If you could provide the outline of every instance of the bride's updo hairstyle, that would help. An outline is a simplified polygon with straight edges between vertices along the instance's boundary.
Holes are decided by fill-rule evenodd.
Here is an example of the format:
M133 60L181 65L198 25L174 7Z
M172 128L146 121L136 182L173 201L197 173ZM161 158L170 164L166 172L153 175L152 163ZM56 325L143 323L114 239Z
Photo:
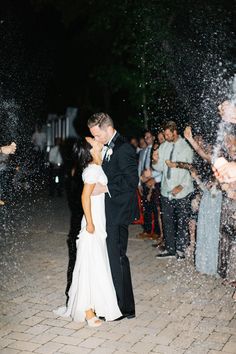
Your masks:
M91 144L87 142L87 140L83 137L84 138L80 138L74 148L75 157L76 155L77 157L79 166L81 170L84 170L93 160L93 158L90 152L90 151L92 148Z

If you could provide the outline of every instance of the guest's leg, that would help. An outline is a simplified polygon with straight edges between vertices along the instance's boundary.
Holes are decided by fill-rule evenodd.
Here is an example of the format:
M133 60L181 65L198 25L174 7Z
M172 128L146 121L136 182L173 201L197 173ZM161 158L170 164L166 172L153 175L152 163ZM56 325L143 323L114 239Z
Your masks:
M174 255L176 253L175 238L175 231L176 233L175 226L175 222L174 205L174 201L162 196L161 199L162 211L163 229L165 244L165 246L168 252Z
M149 191L149 187L148 189L144 184L143 189L143 206L144 224L143 226L144 232L151 233L152 231L152 207L150 201L147 200L147 196Z
M186 196L185 198L180 199L176 199L176 219L177 225L176 244L176 248L178 252L184 253L186 248L189 244L189 226L190 206L190 196Z
M161 230L159 218L159 212L158 208L160 204L159 199L159 187L157 183L155 186L155 190L153 190L153 195L151 201L152 209L154 217L154 233L160 236L161 234Z
M118 303L120 309L123 314L135 314L135 308L131 277L129 261L126 255L128 240L128 225L107 225L107 246L114 286L116 291Z

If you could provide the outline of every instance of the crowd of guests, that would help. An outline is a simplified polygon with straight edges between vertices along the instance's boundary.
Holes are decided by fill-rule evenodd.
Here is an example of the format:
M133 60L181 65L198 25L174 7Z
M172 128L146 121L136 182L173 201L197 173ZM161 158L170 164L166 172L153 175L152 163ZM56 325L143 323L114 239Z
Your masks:
M214 148L208 141L207 135L193 135L192 128L188 125L184 131L183 138L180 134L178 127L174 121L169 121L155 134L147 130L141 139L131 138L130 142L136 150L139 175L139 199L140 219L134 222L142 224L143 231L136 237L153 240L152 246L157 250L156 259L175 257L179 260L189 257L193 260L197 271L209 275L222 277L224 285L236 288L236 136L236 107L233 102L225 101L219 107L219 113L224 122L223 139L216 158L213 152ZM236 302L236 291L232 297Z

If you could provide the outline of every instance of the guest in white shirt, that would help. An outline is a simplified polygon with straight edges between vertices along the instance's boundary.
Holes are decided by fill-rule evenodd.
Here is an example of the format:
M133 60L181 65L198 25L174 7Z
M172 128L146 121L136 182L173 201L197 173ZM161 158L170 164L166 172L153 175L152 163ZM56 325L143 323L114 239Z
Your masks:
M190 198L193 191L193 183L189 171L182 169L174 168L169 168L166 163L167 160L192 163L193 155L193 151L185 140L178 133L176 122L169 121L164 128L164 133L166 141L162 143L159 149L159 159L157 164L153 165L154 169L162 172L161 191L161 197L162 215L165 244L166 250L156 256L161 257L176 256L178 258L185 258L185 250L188 245L189 241L188 221L190 212Z

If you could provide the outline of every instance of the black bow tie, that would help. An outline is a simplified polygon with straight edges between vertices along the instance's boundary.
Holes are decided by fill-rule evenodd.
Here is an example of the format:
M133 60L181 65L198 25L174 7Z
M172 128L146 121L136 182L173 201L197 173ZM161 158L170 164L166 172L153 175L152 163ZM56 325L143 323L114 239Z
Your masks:
M109 146L108 142L107 144L104 144L104 147L108 147Z

